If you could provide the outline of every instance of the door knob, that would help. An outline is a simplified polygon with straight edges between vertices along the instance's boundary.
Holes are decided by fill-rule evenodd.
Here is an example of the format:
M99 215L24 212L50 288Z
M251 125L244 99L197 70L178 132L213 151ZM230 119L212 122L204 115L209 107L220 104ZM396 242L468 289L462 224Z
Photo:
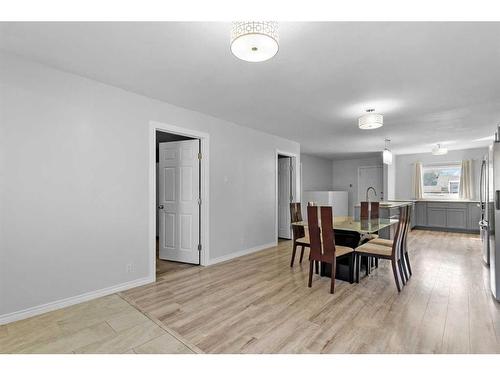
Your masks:
M159 204L158 209L164 209L164 205L160 205Z

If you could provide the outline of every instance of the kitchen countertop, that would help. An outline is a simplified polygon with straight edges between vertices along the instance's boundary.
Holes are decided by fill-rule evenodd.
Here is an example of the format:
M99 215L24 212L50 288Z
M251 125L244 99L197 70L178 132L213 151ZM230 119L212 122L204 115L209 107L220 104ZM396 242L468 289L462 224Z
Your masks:
M452 200L448 199L449 200L443 199L421 199L419 200L413 200L413 202L438 202L457 203L479 203L479 200L464 200L456 199Z
M414 199L409 199L407 200L396 200L384 201L380 202L380 208L394 208L411 204L419 202L424 202L455 203L479 203L479 200L450 200L440 199L442 200L436 199L422 199L418 200ZM360 203L358 203L353 207L360 207Z
M409 200L405 201L394 201L390 200L392 201L384 201L380 202L380 208L394 208L409 205L413 204L413 201ZM356 207L360 207L360 203L359 203L354 206Z

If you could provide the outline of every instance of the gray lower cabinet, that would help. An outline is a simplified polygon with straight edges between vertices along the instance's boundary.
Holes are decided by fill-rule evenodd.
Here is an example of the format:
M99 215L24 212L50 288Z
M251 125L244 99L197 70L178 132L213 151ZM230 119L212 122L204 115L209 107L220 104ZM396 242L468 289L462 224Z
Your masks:
M466 227L470 230L478 230L478 224L481 219L481 212L480 208L477 203L469 203L468 222L468 227Z
M447 212L446 208L431 207L427 207L427 226L432 227L446 228L447 226Z
M411 207L412 207L411 210L410 227L413 229L416 225L416 216L415 212L416 208L415 202Z
M446 211L446 225L448 228L461 229L467 229L467 209L462 209L448 208Z
M447 230L470 231L479 231L478 224L480 217L480 211L476 202L442 202L420 201L415 203L415 225L418 227L433 228Z
M415 226L427 226L427 209L426 202L416 202L415 205Z

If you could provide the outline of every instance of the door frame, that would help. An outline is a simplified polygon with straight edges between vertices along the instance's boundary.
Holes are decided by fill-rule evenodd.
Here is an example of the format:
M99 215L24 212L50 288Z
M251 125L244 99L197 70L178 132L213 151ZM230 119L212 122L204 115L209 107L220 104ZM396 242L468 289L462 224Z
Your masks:
M301 178L301 170L297 167L301 164L299 154L294 153L277 149L275 149L275 235L274 237L276 246L278 243L278 221L279 217L278 208L278 155L281 155L293 158L293 168L295 172L295 177L294 181L295 187L295 201L300 201L301 197L301 188L300 184Z
M200 240L202 247L200 254L200 265L205 266L209 264L209 142L210 138L209 134L195 130L172 125L155 121L149 121L149 128L149 195L148 199L149 203L149 222L148 226L149 240L150 264L149 271L152 278L156 281L156 175L156 131L160 131L196 138L200 140L202 157L200 167L201 177L200 181L201 195L201 209L200 216L201 220L200 233Z

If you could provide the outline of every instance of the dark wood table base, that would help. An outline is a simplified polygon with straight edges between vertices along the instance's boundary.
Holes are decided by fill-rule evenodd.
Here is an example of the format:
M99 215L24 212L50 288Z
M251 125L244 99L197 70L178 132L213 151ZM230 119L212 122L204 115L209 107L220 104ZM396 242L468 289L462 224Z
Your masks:
M354 260L351 261L352 254L347 254L347 255L337 258L336 265L336 279L346 281L352 283L354 282L354 273L355 267ZM335 230L335 243L338 245L347 246L354 249L359 246L360 239L361 237L359 233L349 231ZM320 265L320 270L319 272L321 276L331 277L331 265L326 263ZM361 268L367 269L367 257L361 257Z

